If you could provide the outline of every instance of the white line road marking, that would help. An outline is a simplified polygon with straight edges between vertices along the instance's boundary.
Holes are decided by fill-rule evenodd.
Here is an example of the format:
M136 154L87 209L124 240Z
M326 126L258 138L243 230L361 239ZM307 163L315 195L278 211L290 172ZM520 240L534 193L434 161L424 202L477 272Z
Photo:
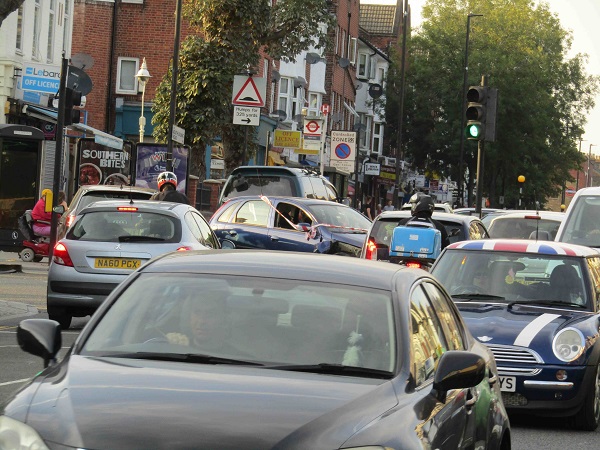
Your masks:
M32 378L27 378L25 379L17 380L1 383L0 382L0 387L9 385L14 384L23 383L28 381Z

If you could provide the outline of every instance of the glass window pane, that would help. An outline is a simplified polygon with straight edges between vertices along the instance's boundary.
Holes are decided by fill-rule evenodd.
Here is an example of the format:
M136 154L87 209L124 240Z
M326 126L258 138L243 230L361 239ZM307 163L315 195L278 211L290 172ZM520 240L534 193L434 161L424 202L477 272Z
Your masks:
M135 60L121 60L121 64L119 84L119 90L135 91L135 76L136 72L137 64Z

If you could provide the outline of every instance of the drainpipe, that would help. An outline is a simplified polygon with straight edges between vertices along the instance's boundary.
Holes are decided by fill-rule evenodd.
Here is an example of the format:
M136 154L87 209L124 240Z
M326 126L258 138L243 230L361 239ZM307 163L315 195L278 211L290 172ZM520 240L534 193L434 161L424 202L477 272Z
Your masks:
M105 130L110 134L114 133L111 127L111 113L112 109L113 93L112 89L113 81L114 57L116 41L115 37L117 33L117 0L115 0L113 6L112 28L111 39L111 46L108 64L109 68L108 87L108 91L105 116Z

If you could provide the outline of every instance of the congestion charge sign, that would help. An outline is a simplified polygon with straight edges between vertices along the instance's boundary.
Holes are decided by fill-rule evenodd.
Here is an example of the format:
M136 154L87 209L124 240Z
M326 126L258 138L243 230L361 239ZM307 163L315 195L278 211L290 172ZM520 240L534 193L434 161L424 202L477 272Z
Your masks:
M356 152L356 132L352 131L331 131L331 154L330 165L341 171L348 173L354 172L354 167Z

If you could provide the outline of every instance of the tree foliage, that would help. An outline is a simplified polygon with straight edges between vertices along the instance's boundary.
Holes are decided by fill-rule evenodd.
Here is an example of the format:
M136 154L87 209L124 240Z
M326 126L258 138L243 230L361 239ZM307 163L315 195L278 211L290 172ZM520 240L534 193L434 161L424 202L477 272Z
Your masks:
M0 3L0 26L4 20L10 14L18 9L24 2L24 0L3 0Z
M409 59L406 75L406 94L404 116L403 149L416 166L458 179L460 139L464 130L461 125L466 106L463 102L463 82L465 62L465 41L468 13L484 15L471 18L468 63L468 85L480 85L482 75L487 75L489 86L499 89L495 143L485 143L483 196L489 196L493 206L498 206L499 196L505 196L507 206L514 206L518 197L518 174L526 177L524 192L533 200L534 196L543 203L547 197L557 195L562 185L570 179L569 170L576 169L584 158L578 151L579 139L583 133L587 112L594 106L593 98L598 88L598 78L585 72L586 54L570 56L572 34L561 27L558 17L543 3L538 5L529 0L428 0L422 10L423 22L421 28L414 32L408 43ZM470 181L476 176L477 142L464 139L464 159ZM397 111L388 111L388 124L397 122ZM389 100L396 95L393 91L388 94Z
M190 25L191 34L182 42L179 61L176 118L175 123L186 130L186 138L196 150L196 165L200 166L205 146L217 137L222 139L225 152L227 167L234 167L240 164L245 145L251 155L254 145L252 135L246 136L247 127L232 124L233 110L231 103L234 76L246 73L258 63L261 50L274 60L292 60L302 51L314 47L326 47L326 28L332 24L332 17L328 14L325 0L283 0L270 7L270 0L185 0L183 7L183 16ZM152 121L155 126L154 134L157 140L166 140L170 110L172 70L168 71L157 89L153 107L154 116Z

